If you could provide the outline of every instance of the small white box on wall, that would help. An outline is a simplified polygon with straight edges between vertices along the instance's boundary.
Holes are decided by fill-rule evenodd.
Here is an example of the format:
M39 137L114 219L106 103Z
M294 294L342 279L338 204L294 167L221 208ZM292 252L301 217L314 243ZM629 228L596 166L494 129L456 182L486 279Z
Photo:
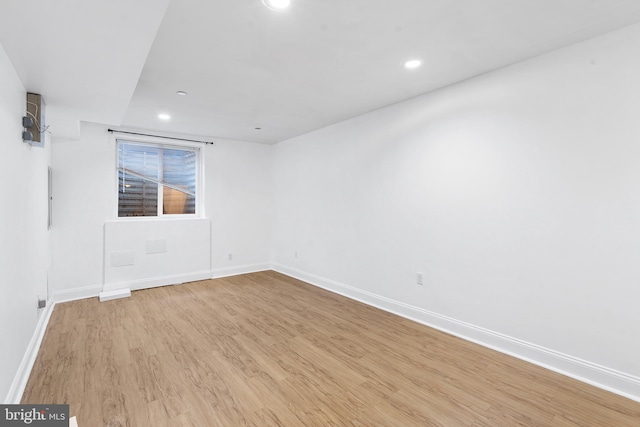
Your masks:
M145 250L146 254L155 254L167 252L167 239L162 239L160 240L147 240L145 243Z
M131 266L135 264L135 253L132 251L126 251L122 252L111 252L111 267Z

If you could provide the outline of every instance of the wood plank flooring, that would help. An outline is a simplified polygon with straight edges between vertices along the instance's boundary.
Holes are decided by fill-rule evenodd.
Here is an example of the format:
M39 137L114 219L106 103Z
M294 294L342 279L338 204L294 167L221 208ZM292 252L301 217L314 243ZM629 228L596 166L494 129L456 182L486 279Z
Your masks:
M177 426L494 426L640 426L640 404L527 363L273 272L260 273L133 292L131 298L100 303L94 298L56 305L23 398L23 403L68 403L80 427L111 426L152 427Z

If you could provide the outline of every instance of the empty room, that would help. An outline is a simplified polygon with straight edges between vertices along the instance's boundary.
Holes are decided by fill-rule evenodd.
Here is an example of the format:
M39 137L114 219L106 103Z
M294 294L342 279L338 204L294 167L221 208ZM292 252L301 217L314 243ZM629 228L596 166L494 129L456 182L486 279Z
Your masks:
M3 186L0 249L0 425L65 426L639 426L640 420L640 2L633 0L227 0L125 0L97 1L1 0L0 7L0 168Z

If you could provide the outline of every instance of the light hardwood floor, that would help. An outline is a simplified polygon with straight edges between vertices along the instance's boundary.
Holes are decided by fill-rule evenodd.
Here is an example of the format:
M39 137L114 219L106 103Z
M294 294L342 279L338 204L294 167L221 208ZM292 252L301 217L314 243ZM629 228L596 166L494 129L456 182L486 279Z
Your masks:
M253 274L134 292L131 298L100 303L95 298L56 305L23 399L23 403L69 403L71 415L77 415L79 427L111 426L152 427L175 426L502 426L640 426L640 404L482 347L273 272Z

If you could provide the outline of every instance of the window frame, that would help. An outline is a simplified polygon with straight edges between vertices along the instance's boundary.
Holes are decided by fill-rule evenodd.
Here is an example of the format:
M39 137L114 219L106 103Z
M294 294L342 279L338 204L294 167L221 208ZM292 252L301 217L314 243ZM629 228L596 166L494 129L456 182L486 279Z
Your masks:
M115 137L115 166L114 170L115 192L114 215L116 221L124 221L164 220L183 219L196 219L204 217L204 203L203 198L204 178L204 170L203 151L200 144L179 141L168 143L162 139L151 137L128 137ZM191 214L164 214L163 209L163 200L164 196L161 184L158 184L158 192L157 211L155 216L119 216L119 162L120 144L131 144L156 148L181 150L186 151L194 151L196 158L195 199L195 213Z

